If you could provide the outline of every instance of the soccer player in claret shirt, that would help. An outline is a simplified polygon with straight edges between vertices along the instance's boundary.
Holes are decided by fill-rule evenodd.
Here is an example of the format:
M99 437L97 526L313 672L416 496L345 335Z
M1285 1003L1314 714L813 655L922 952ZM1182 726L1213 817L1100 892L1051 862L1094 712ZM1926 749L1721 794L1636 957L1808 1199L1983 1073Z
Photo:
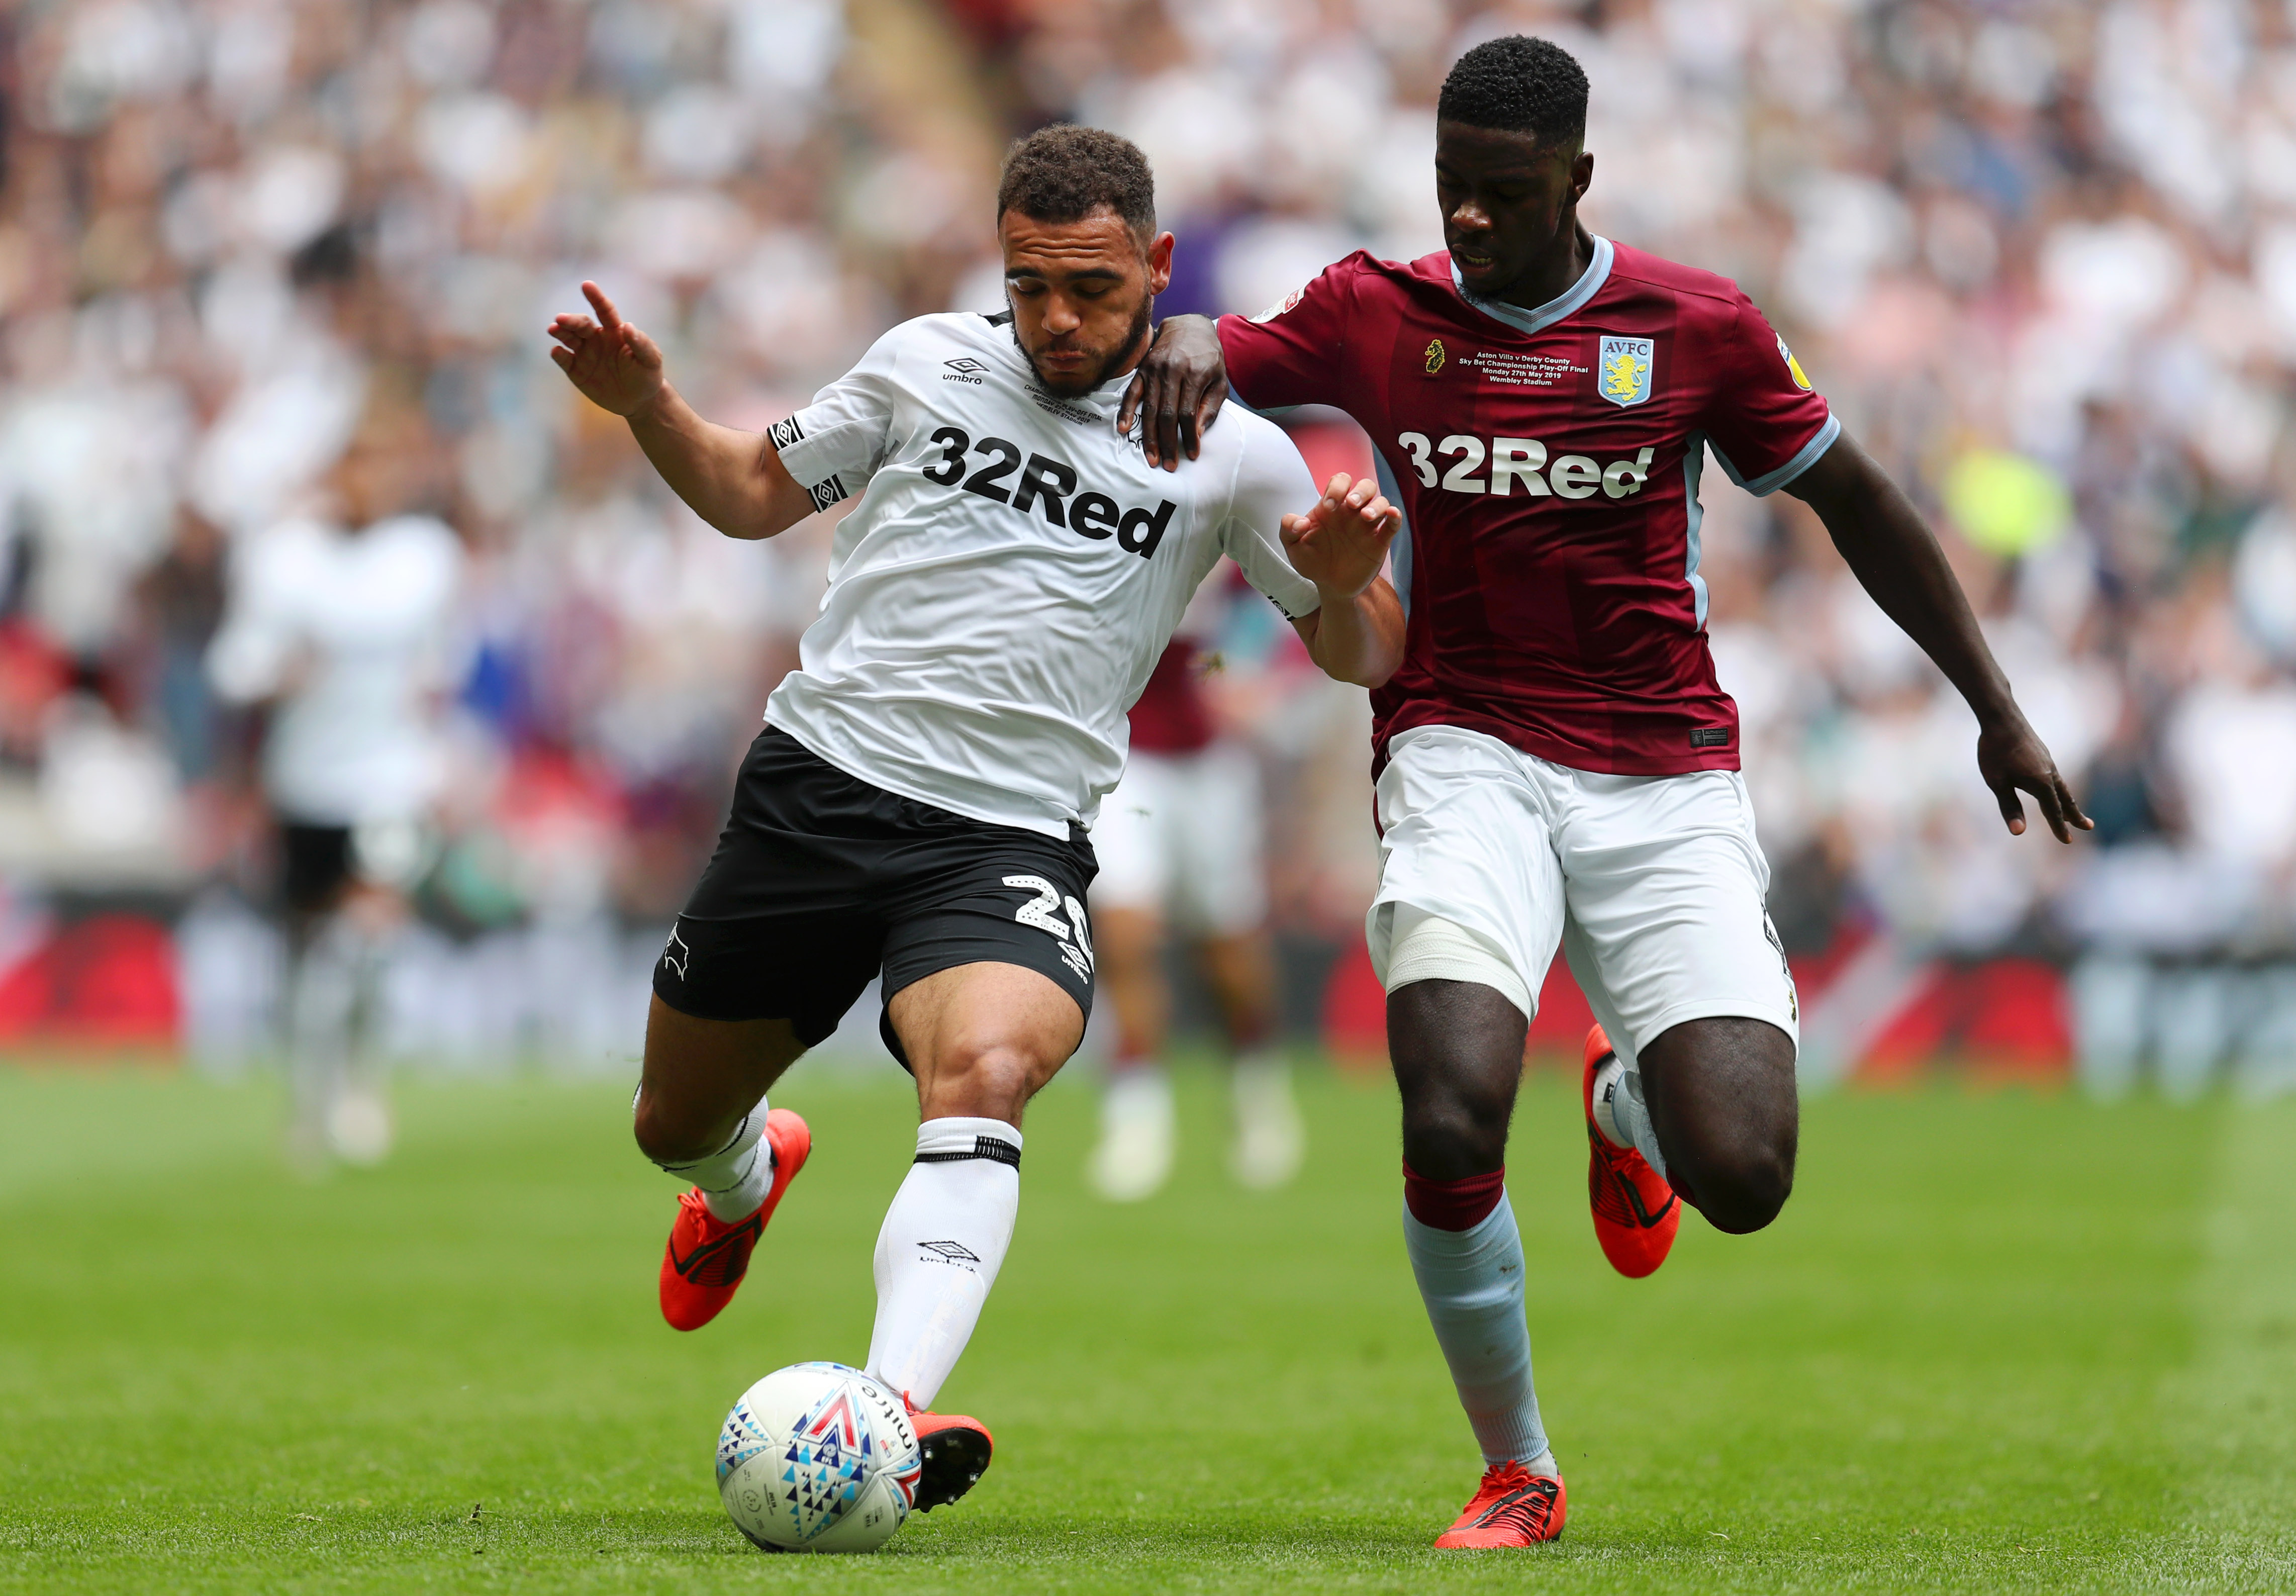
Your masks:
M1730 281L1588 234L1576 216L1595 169L1583 141L1588 87L1577 62L1553 43L1516 36L1480 44L1456 62L1439 97L1436 169L1447 251L1402 265L1353 254L1261 316L1168 322L1128 396L1166 464L1193 448L1229 384L1250 406L1336 403L1365 427L1400 484L1408 526L1393 561L1408 615L1404 664L1374 696L1375 794L1383 868L1366 935L1387 991L1390 1047L1402 1098L1406 1248L1488 1468L1480 1489L1438 1546L1518 1546L1560 1534L1566 1496L1536 1404L1522 1303L1522 1247L1503 1190L1505 1147L1529 1016L1559 941L1597 1016L1583 1059L1594 1229L1612 1264L1638 1278L1663 1263L1685 1201L1733 1234L1767 1226L1789 1195L1796 1154L1796 992L1764 906L1768 876L1739 770L1738 715L1711 667L1699 562L1699 481L1708 455L1756 495L1785 489L1814 507L1856 577L1961 691L1978 718L1977 764L2013 834L2025 830L2020 791L2031 794L2059 841L2088 824L2014 699L1933 536L1906 498L1847 434L1764 317Z

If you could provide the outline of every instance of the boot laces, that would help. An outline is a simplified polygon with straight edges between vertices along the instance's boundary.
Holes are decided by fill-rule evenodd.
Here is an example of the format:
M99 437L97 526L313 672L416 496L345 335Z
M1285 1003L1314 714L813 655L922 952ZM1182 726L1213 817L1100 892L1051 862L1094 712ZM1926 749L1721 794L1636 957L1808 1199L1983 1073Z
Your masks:
M1546 1539L1560 1491L1554 1479L1530 1475L1521 1464L1505 1465L1510 1472L1501 1483L1487 1474L1484 1493L1503 1483L1505 1487L1475 1520L1477 1527L1504 1526L1519 1531L1532 1539Z

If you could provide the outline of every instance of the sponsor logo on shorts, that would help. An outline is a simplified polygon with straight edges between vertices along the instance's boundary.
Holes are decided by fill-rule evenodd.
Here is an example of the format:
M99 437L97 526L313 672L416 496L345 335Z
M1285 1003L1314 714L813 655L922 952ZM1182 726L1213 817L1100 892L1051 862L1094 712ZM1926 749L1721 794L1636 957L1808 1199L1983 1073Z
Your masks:
M691 953L690 947L684 942L678 930L674 926L665 948L662 961L663 966L674 972L681 983L687 979Z
M1058 942L1062 960L1081 983L1090 983L1095 966L1086 909L1073 895L1063 900L1056 888L1044 878L1030 874L1004 876L1004 885L1029 891L1037 895L1015 909L1016 921L1043 931ZM1065 908L1069 918L1064 921L1057 911Z

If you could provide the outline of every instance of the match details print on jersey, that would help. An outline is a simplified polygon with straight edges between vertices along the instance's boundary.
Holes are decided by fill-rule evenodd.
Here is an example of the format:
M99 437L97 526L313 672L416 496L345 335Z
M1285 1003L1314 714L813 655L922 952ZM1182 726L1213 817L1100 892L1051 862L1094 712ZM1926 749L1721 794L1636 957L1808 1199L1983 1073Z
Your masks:
M1404 666L1374 697L1376 745L1416 725L1455 725L1482 732L1553 762L1598 774L1667 775L1738 766L1737 709L1716 680L1704 635L1707 594L1699 569L1699 481L1710 449L1734 480L1758 495L1788 483L1830 447L1840 428L1761 313L1728 281L1596 238L1583 276L1551 303L1531 309L1478 299L1460 286L1447 252L1403 265L1353 254L1258 318L1223 317L1218 325L1232 384L1252 405L1336 404L1365 428L1394 473L1407 519L1407 545L1398 554L1408 617Z
M1136 437L1119 436L1112 424L1127 377L1080 396L1054 395L1039 383L1004 319L958 313L918 318L889 331L857 366L767 433L783 463L822 509L856 498L832 535L830 583L819 617L800 639L800 664L771 695L767 718L822 759L873 786L972 818L1061 836L1091 819L1124 766L1126 717L1197 587L1223 555L1233 557L1250 584L1291 618L1314 611L1318 596L1282 551L1280 517L1314 503L1317 491L1291 441L1269 422L1242 411L1207 438L1201 457L1174 473L1148 466Z

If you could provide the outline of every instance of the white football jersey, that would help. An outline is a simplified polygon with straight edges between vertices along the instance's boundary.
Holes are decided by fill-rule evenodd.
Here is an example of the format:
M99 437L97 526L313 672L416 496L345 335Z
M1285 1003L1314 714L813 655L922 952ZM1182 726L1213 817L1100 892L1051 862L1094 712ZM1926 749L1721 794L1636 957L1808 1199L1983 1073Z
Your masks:
M444 751L430 700L447 683L447 638L464 571L462 546L453 531L432 516L393 516L354 536L308 521L289 522L246 538L234 552L232 603L206 660L210 680L225 699L242 703L278 695L264 752L264 781L274 804L288 820L337 827L419 818L436 795L444 770Z
M1069 400L1040 387L1005 318L965 313L917 317L886 333L856 367L769 432L783 463L822 509L856 493L862 498L835 530L827 595L800 644L800 664L771 695L766 719L836 768L878 787L979 819L1066 836L1071 821L1087 825L1125 767L1127 714L1198 586L1224 554L1289 617L1314 611L1318 594L1291 565L1279 539L1282 514L1306 511L1318 494L1297 450L1275 425L1234 406L1176 473L1148 466L1137 439L1118 436L1112 422L1128 376Z

